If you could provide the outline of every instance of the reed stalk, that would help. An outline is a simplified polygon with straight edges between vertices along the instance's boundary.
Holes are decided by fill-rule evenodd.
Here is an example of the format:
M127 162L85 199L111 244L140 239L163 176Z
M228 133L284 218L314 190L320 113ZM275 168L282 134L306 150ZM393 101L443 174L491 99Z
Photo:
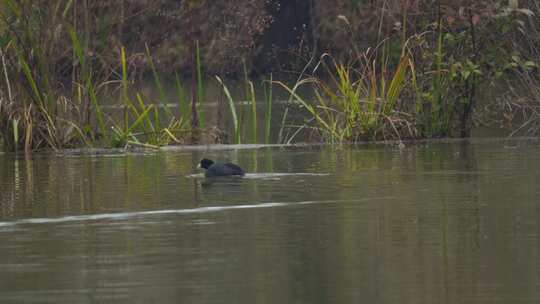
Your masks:
M181 82L177 73L175 73L175 87L177 95L178 101L178 108L179 112L178 114L179 119L182 123L181 125L183 126L188 122L189 106L186 96L184 88L181 83Z
M129 96L128 91L129 90L128 83L127 69L126 56L125 48L123 46L121 49L121 59L122 79L121 81L122 85L122 89L123 111L123 117L124 119L123 130L127 132L129 123L128 109L130 104Z
M270 78L268 82L263 81L263 85L265 97L265 103L266 107L265 114L265 143L268 144L270 143L271 122L272 108L272 87L273 79L272 74L270 74Z
M257 143L257 109L255 91L254 87L253 82L249 81L250 96L251 114L252 118L251 119L252 127L251 125L252 139L252 143Z
M241 144L241 138L240 127L237 114L235 105L234 100L229 90L222 80L219 76L215 76L217 80L222 86L224 93L227 98L232 117L233 121L234 129L234 135L235 143L237 144Z
M204 97L204 87L202 71L202 63L200 53L199 42L197 39L196 44L196 62L197 84L197 97L199 117L199 124L201 129L204 129L205 123L205 113L203 105Z
M170 120L172 114L171 110L168 108L167 103L167 99L161 80L157 71L147 44L145 44L147 60L150 66L155 84L158 91L159 99L159 103L164 110Z

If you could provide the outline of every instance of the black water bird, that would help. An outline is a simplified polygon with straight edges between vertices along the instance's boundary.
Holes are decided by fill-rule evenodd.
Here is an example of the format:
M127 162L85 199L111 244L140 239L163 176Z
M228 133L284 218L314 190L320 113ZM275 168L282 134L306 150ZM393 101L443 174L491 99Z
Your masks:
M205 177L209 177L232 176L244 176L245 174L242 168L235 164L231 163L216 163L209 159L202 159L197 167L205 169Z

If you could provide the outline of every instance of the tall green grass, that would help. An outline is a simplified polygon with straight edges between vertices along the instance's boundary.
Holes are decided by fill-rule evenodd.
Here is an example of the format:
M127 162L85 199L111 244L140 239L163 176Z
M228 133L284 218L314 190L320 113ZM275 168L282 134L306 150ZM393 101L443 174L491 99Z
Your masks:
M257 143L258 138L257 129L257 106L255 92L253 82L249 81L250 97L249 101L251 108L251 130L250 130L252 134L252 143Z
M271 127L272 103L272 76L270 76L270 81L263 80L261 83L264 97L264 115L263 126L259 126L260 121L258 120L257 97L255 86L253 82L246 77L244 78L244 82L246 101L250 111L249 124L243 122L247 121L240 118L238 112L238 102L233 96L228 87L220 77L216 76L218 83L222 86L223 92L227 100L229 107L233 124L233 142L237 144L245 143L245 138L243 139L242 134L250 134L251 139L246 141L253 143L259 143L258 130L264 130L264 143L270 143Z
M234 129L234 143L239 144L241 144L241 131L235 104L235 102L228 88L224 83L222 79L219 76L215 76L218 82L222 85L223 91L227 99L230 111L231 111L232 120Z
M203 67L200 54L199 42L197 39L196 44L196 50L195 48L196 56L196 76L197 81L196 86L197 88L196 92L197 96L197 104L199 115L199 124L202 130L205 126L205 113L203 104L204 98L204 92L203 71Z
M280 81L275 82L289 92L292 99L308 112L309 119L307 123L300 126L294 136L302 129L316 130L324 141L334 143L352 142L386 138L399 138L412 135L405 133L411 129L401 127L408 124L399 110L399 98L402 91L406 87L410 72L410 67L412 63L406 55L402 57L395 68L391 70L387 59L382 60L381 66L376 66L377 59L365 55L362 62L359 66L345 65L335 62L330 66L325 65L329 81L315 77L309 77L298 81L292 88ZM297 92L300 86L310 85L314 96L313 102L301 96Z
M157 71L155 66L153 60L150 50L147 45L145 45L146 49L146 57L151 69L155 86L157 88L159 96L159 102L161 106L164 110L168 117L172 116L172 113L168 106L167 102L167 98L158 72Z
M187 100L185 90L183 86L177 73L175 75L175 88L177 96L178 108L178 117L179 119L182 123L182 127L185 127L189 121L189 104Z
M423 116L422 121L422 126L425 132L428 137L445 137L449 135L451 127L452 116L454 112L453 104L448 101L448 93L446 92L449 88L448 73L444 65L443 59L445 55L444 50L444 33L441 13L439 7L439 12L437 17L436 30L436 50L434 55L435 61L431 88L421 95L429 101L429 111L422 107L417 107L420 111L417 115Z
M272 97L273 99L272 89L273 77L271 73L268 81L263 81L262 85L263 83L266 110L265 111L265 143L268 144L270 143L271 124L272 114Z
M144 98L142 94L136 92L134 97L129 93L130 87L130 83L127 71L126 51L122 47L121 54L122 80L123 124L119 126L113 119L113 138L111 145L115 147L121 147L129 145L134 145L146 147L156 147L173 143L181 143L176 134L187 132L185 128L186 124L182 116L175 117L167 106L166 97L159 75L152 63L150 51L147 48L147 54L153 73L154 82L160 96L157 103L152 103L152 101ZM162 116L167 120L162 122ZM176 85L181 88L179 81Z
M186 133L186 112L184 106L180 107L183 114L175 117L166 104L166 97L160 77L154 65L148 47L146 53L159 96L156 103L134 90L129 76L127 51L122 46L119 57L120 81L116 82L99 78L91 60L88 56L87 37L82 38L67 16L74 2L54 1L50 3L53 9L48 12L55 16L47 16L56 22L55 26L60 31L53 33L40 26L40 9L29 2L15 0L6 0L1 15L0 46L3 72L6 81L0 82L0 90L9 92L6 100L0 92L0 131L4 148L15 151L22 149L29 153L32 149L47 148L58 149L75 146L120 146L137 145L149 147L182 142L182 134ZM66 79L56 70L56 65L51 53L63 36L67 36L70 43L66 47L72 51L71 82L65 87ZM111 96L104 96L99 92L100 88L114 86L119 83L121 111L120 117L103 110L103 98L111 99ZM23 77L13 77L21 71ZM179 99L184 100L183 94L179 94Z
M51 61L51 54L56 42L54 35L40 26L39 17L35 7L15 0L5 0L0 15L1 20L0 43L5 79L5 83L0 84L0 89L9 91L9 97L4 103L0 112L0 126L4 144L9 149L18 151L22 146L27 153L34 147L47 146L54 149L77 142L85 142L83 133L78 124L72 121L73 116L80 117L82 106L72 102L63 94L54 89L58 82L56 68ZM70 5L58 1L50 3L59 18L62 10ZM78 74L85 69L79 68ZM56 27L60 24L49 24Z

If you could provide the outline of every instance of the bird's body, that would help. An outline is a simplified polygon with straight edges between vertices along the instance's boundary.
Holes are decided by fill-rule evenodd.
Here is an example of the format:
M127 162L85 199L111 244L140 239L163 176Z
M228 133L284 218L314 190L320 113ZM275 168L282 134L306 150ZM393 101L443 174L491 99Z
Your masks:
M211 160L207 159L202 159L199 165L200 167L205 169L205 177L233 176L244 176L245 174L242 168L235 164L229 162L225 163L215 163Z

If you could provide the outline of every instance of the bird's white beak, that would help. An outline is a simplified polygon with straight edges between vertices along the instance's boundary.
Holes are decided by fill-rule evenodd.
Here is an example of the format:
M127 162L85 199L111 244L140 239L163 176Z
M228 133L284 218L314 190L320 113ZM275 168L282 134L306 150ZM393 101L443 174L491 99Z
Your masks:
M200 163L197 165L197 169L200 169L201 168L201 164Z

